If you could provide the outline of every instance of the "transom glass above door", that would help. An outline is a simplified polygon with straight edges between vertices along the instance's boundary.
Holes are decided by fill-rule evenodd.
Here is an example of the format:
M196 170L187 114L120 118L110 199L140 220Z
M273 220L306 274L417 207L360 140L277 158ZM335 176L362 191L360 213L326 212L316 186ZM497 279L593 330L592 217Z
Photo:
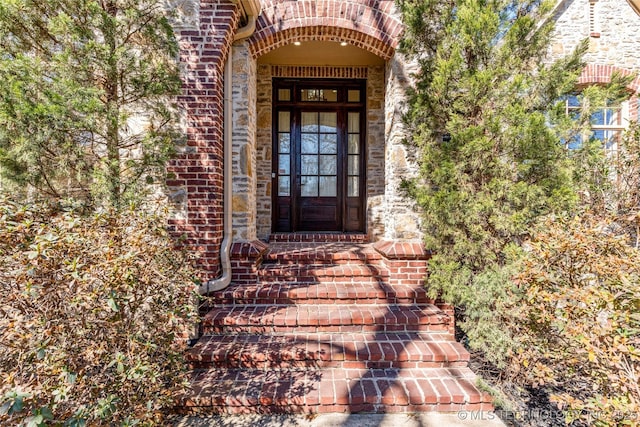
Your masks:
M364 138L363 129L365 90L364 82L351 80L297 80L274 80L274 157L273 168L274 208L273 231L364 231L364 196L361 190L364 186Z

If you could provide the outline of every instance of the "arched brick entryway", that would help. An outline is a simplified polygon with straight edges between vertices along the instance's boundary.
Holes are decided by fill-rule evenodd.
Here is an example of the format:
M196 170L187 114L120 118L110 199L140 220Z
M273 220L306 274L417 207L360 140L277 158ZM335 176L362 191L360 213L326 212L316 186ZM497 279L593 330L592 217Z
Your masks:
M169 167L170 178L167 182L179 212L170 223L176 233L185 234L187 246L200 255L199 262L214 278L220 274L219 252L222 235L222 71L236 30L242 23L239 2L230 0L196 0L189 21L178 30L184 81L183 93L179 100L184 115L183 121L187 135L185 143L179 150L179 155ZM380 83L375 89L375 93L398 95L405 74L399 73L394 56L402 31L402 24L395 10L394 0L270 0L261 2L262 11L257 21L255 34L237 46L234 62L238 66L234 72L252 79L258 72L257 57L295 41L343 41L367 51L385 60L387 65L372 71ZM372 179L378 179L382 190L368 200L376 200L379 222L398 221L398 211L382 211L383 207L393 203L413 215L396 194L391 194L384 184L385 176L403 176L408 172L401 161L397 169L391 169L385 158L402 156L401 135L396 129L399 118L396 105L386 105L384 95L380 95L376 107L367 109L369 115L379 114L383 123L376 128L383 148L377 151L380 176ZM241 167L255 161L255 129L258 125L255 109L256 92L251 93L245 79L240 86L242 105L234 105L235 126L242 127L242 132L234 133L234 143L245 138L246 150L239 153L248 163L239 165L237 169L250 178L242 185L255 186L255 171L250 168L243 171ZM255 197L246 197L246 203L238 198L240 208L246 206L247 217L255 214ZM389 110L393 112L393 126L385 126L384 119ZM379 229L390 230L396 224L386 224ZM242 63L242 47L246 52L247 61ZM246 110L244 116L236 115L238 108ZM253 239L256 233L248 233L244 239ZM408 235L399 235L400 238L413 238ZM256 226L249 224L246 228L250 230Z
M254 58L277 48L296 41L320 40L327 41L346 41L353 45L369 51L386 60L390 59L398 43L402 28L402 24L395 12L394 0L373 1L369 0L306 0L302 1L272 0L262 2L263 10L256 24L256 32L250 39L250 50Z

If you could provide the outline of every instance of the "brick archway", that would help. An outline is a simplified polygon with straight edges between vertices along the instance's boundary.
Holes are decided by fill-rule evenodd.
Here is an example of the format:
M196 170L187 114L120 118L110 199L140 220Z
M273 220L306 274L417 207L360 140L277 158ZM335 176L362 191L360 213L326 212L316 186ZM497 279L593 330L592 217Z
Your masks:
M616 73L622 76L628 76L636 73L625 69L610 65L592 64L588 64L583 70L579 78L578 83L580 85L588 85L602 83L609 83L614 73ZM640 76L637 76L627 87L631 92L636 93L640 92Z
M578 80L578 86L585 86L595 84L609 83L613 75L616 73L622 76L628 76L636 74L632 71L611 65L593 64L588 64L583 70ZM630 102L629 115L629 119L633 121L638 120L639 109L637 97L631 97ZM640 94L640 76L636 76L627 86L629 92L636 95Z
M345 41L377 55L386 60L391 58L400 38L403 28L402 24L396 13L393 0L304 0L300 1L268 0L263 3L263 10L256 24L256 31L249 41L251 54L256 58L274 49L296 41L320 40L325 41Z

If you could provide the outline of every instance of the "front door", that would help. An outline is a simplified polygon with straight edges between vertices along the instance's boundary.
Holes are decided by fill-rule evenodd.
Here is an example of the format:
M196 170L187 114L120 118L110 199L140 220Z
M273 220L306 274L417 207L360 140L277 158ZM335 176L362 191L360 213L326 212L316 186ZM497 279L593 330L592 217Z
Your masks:
M364 116L364 102L366 98L363 81L326 80L283 80L274 80L274 103L273 186L276 190L274 196L274 231L364 231Z

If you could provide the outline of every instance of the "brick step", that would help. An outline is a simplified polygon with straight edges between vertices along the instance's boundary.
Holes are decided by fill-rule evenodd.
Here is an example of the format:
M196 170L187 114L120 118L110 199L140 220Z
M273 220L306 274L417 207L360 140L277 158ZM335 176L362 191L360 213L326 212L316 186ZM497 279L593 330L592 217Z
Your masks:
M358 233L275 233L270 235L269 241L270 243L279 242L293 243L298 242L312 242L316 243L339 242L364 243L370 242L366 234Z
M213 335L202 337L198 343L186 353L186 357L194 369L206 369L214 367L257 369L289 369L313 367L354 368L414 368L465 367L469 359L469 354L460 343L438 338L437 334L399 333L361 334L285 334L277 336L261 335Z
M291 332L293 327L299 333L334 332L388 332L427 331L443 333L451 330L450 326L453 320L439 308L431 304L409 305L396 305L328 304L310 305L239 305L216 307L210 310L204 317L202 323L203 335L223 333L229 334L240 333L254 333L254 334Z
M241 304L340 304L401 304L424 303L432 302L428 297L425 288L408 285L387 285L374 279L361 278L361 280L354 279L353 283L337 282L323 282L319 283L298 281L291 280L280 283L232 284L224 290L216 292L212 296L214 304L218 305Z
M270 371L234 369L215 369L196 371L192 383L192 391L179 402L184 412L195 413L223 413L237 414L260 413L295 413L362 412L379 413L439 411L448 412L492 409L490 397L475 386L475 375L467 368L385 369L358 369L324 368L320 369Z
M324 263L316 264L305 262L307 263L291 264L267 263L262 265L258 271L258 276L262 282L272 282L297 280L303 282L321 282L332 281L347 282L361 281L364 279L372 279L376 282L384 280L389 277L389 271L385 268L376 265L347 263L343 264Z
M360 243L328 242L320 243L306 243L272 243L269 247L269 251L265 257L264 263L292 264L296 265L301 264L375 264L383 258L370 244Z

